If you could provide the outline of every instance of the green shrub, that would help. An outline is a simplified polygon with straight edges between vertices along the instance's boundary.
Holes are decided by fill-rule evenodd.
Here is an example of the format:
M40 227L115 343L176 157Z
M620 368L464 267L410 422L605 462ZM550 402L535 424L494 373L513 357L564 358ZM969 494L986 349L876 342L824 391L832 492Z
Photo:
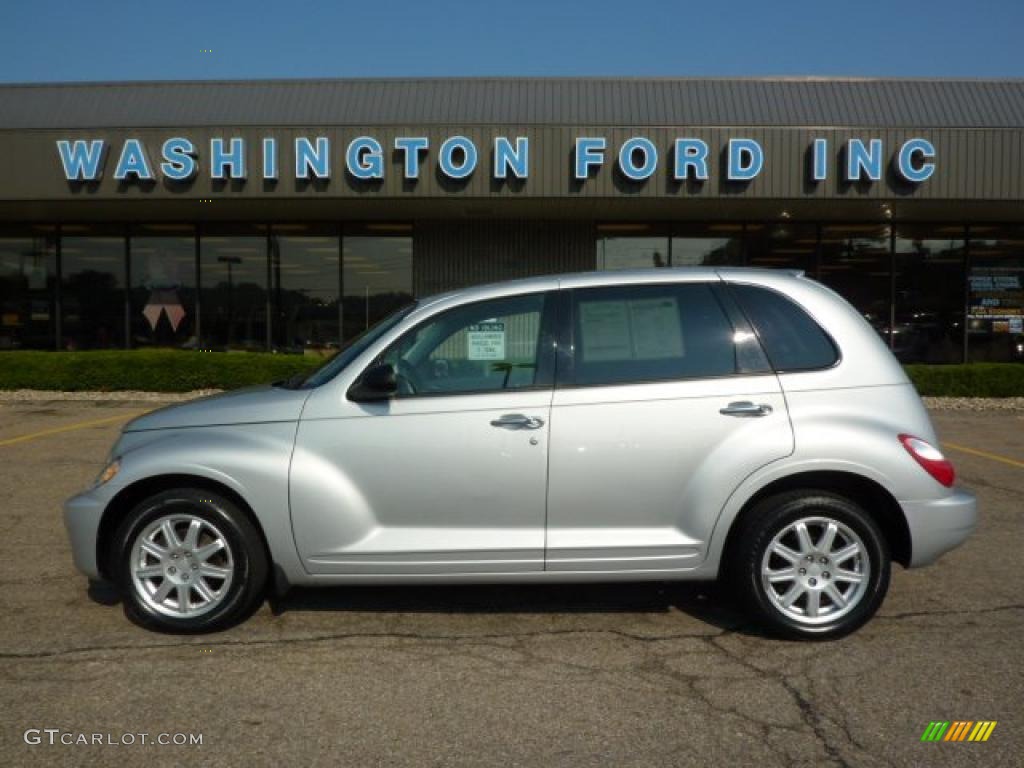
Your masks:
M957 365L909 365L905 367L909 376L921 395L930 396L988 397L1005 397L1024 396L1024 363L974 363Z
M228 389L286 379L297 373L311 370L322 362L322 358L297 355L261 353L228 353L149 349L135 350L83 351L74 352L12 351L0 352L0 390L23 389L77 391L102 391L135 390L167 392L181 392L207 388Z
M159 349L77 352L17 351L0 352L0 390L23 389L77 391L108 391L129 390L180 392L209 388L228 389L286 379L300 372L308 372L321 363L323 358L288 354L202 352ZM905 368L921 395L935 396L999 397L1024 396L1024 364L977 363L964 365L909 365Z

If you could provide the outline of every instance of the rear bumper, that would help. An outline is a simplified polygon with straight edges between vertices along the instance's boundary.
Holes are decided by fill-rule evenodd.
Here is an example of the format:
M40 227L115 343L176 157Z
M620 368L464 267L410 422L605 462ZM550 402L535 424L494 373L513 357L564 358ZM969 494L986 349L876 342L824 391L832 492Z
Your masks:
M967 490L958 489L951 495L938 500L901 503L909 529L911 540L911 558L910 567L918 567L931 564L943 554L960 545L975 530L977 523L977 506L975 496Z
M92 579L101 579L97 561L97 539L99 526L106 503L105 499L98 498L94 491L88 491L70 498L65 502L63 512L65 527L68 534L74 562L77 569Z

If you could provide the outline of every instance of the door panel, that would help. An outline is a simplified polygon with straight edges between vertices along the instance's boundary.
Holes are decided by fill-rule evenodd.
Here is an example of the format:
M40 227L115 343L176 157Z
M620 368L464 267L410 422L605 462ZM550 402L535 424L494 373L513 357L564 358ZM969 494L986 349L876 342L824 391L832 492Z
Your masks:
M307 405L309 414L337 414L336 418L306 418L300 422L292 465L290 498L295 538L300 555L311 573L377 574L530 572L543 570L548 434L554 363L553 321L547 292L502 297L455 306L414 324L363 369L390 365L399 389L389 400L355 403L338 391L316 392L317 402Z
M565 390L557 391L552 405L546 569L558 571L653 570L691 568L702 560L716 517L733 489L756 468L792 453L793 441L785 404L775 375ZM722 415L719 410L739 400L771 406L772 412L762 418Z
M550 390L526 392L401 400L368 408L369 414L352 418L303 421L300 425L292 468L291 501L297 547L311 573L363 573L516 572L542 570ZM492 426L491 422L510 414L521 414L545 422L535 429Z
M792 433L780 385L744 319L731 309L712 282L681 282L576 289L565 306L568 315L561 347L573 351L561 360L551 415L546 571L661 571L695 567L703 560L714 523L728 496L750 472L793 451Z

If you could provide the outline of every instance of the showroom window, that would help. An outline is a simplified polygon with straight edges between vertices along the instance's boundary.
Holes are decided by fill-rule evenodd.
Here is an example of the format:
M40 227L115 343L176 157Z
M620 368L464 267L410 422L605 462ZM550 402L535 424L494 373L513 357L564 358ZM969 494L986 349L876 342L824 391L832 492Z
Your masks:
M358 335L399 308L411 302L413 297L413 238L408 235L392 235L358 234L359 230L346 229L343 239L342 255L344 295L343 299L342 338L346 341ZM372 232L377 225L371 225L363 231ZM402 230L408 231L409 226L403 226Z
M266 228L237 226L229 229L207 227L203 229L200 239L201 328L204 348L238 350L265 350L268 345L267 311L268 303L267 278L268 273L267 238Z
M130 346L156 346L186 348L196 348L196 294L195 287L196 243L194 228L188 225L157 224L133 229L129 242L130 264Z
M837 292L853 305L888 343L891 313L891 255L890 227L885 224L862 224L858 225L828 225L821 228L819 280Z
M738 266L743 264L743 224L720 223L705 226L681 225L675 229L670 242L669 264L673 267L700 266Z
M125 294L126 237L114 230L104 231L85 226L70 225L61 227L61 348L71 350L123 348L125 342Z
M336 351L340 342L340 239L337 226L323 226L299 224L278 224L271 227L270 247L272 326L273 346L280 351L328 356Z
M635 231L642 232L649 228L645 225L611 225L598 226L597 255L596 266L597 270L609 270L663 267L669 266L669 237L665 235L652 235L628 234Z
M0 349L54 349L57 327L57 242L55 231L39 230L22 237L0 237Z
M748 224L746 228L746 241L747 247L746 262L748 266L757 267L804 270L811 277L818 276L818 228L816 224L800 223L786 221L770 224Z
M964 226L917 226L900 224L895 228L895 293L892 352L904 363L943 363L962 362L964 354L964 294L966 243Z
M999 362L1024 361L1024 228L972 225L970 229L967 315L969 361L974 362Z

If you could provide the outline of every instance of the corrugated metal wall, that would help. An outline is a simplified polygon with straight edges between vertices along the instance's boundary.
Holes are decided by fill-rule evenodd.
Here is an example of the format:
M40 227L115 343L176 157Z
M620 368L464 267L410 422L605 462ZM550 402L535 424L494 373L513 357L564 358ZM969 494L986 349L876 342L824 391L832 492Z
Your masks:
M427 220L414 224L414 292L418 297L471 285L545 274L592 270L596 259L595 232L592 222L568 221L466 220Z

